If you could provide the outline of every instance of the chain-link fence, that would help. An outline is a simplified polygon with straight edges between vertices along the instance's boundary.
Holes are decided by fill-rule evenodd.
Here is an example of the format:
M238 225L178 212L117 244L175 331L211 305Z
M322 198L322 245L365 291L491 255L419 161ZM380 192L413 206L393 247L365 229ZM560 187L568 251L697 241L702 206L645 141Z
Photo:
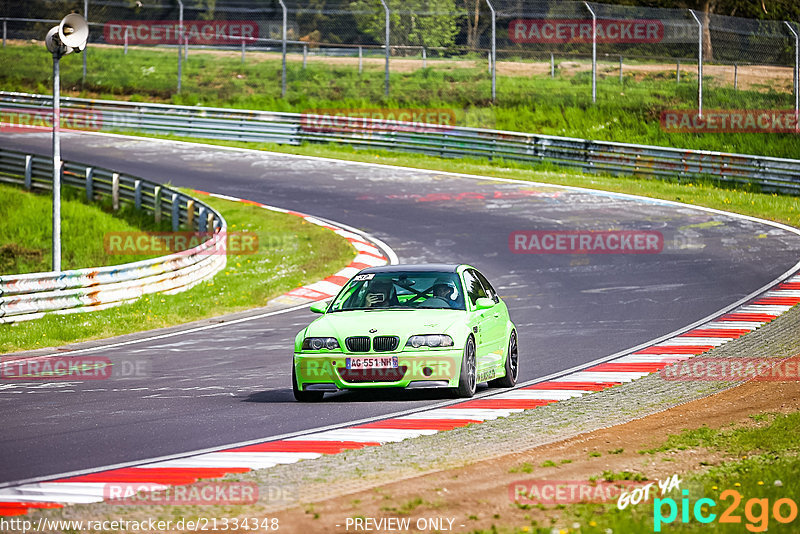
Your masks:
M4 47L7 40L41 40L56 20L70 11L84 14L91 25L90 44L123 47L172 47L179 67L175 91L180 91L181 64L196 49L241 50L241 61L251 52L283 54L283 94L286 90L286 62L324 61L351 65L361 71L367 63L380 63L385 71L385 92L390 94L389 72L402 66L403 70L436 66L436 60L484 65L492 75L492 99L496 98L496 76L572 76L585 80L594 101L599 83L625 83L626 79L658 74L664 79L698 84L697 107L703 113L703 86L718 85L767 89L787 94L786 107L798 108L798 23L793 21L755 20L682 9L664 9L569 1L475 0L136 0L1 0L0 5Z

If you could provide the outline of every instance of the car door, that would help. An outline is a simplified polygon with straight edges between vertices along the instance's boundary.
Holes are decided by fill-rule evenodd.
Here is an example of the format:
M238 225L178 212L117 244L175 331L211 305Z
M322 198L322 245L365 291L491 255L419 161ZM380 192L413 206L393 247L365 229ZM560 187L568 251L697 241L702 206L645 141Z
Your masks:
M504 304L500 301L499 297L493 287L482 273L476 270L472 271L481 283L487 298L491 299L496 305L492 308L484 311L486 315L485 331L487 346L487 351L490 355L491 359L497 363L501 362L506 349L506 323L505 318L506 314L503 309Z
M478 298L489 298L483 285L474 269L466 269L463 274L465 291L474 320L474 326L478 329L475 333L477 362L479 381L484 381L481 376L482 372L495 367L498 361L503 356L497 354L496 325L495 308L480 310L475 309Z

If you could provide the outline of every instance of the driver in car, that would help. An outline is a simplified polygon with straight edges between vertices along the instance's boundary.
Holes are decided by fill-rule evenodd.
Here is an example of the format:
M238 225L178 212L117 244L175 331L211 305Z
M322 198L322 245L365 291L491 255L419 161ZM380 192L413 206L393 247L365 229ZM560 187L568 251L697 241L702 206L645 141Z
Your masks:
M437 279L431 288L432 297L425 302L425 307L446 307L454 307L455 303L453 299L456 291L454 286L451 281L444 279Z
M368 288L365 298L366 307L370 308L383 307L394 305L398 305L393 298L393 283L389 280L376 279L371 282Z

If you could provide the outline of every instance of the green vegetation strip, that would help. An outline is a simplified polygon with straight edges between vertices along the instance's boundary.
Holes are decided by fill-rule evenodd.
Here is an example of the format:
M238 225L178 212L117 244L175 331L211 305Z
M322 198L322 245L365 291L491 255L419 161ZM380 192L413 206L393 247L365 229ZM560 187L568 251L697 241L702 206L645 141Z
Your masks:
M251 232L258 236L258 248L254 254L229 255L227 267L210 281L204 282L185 292L173 295L155 294L144 297L134 302L105 310L67 315L49 315L37 320L16 324L0 325L0 353L39 348L119 335L174 325L266 305L267 301L294 288L320 279L346 266L356 253L348 242L328 230L306 222L298 217L275 212L249 205L208 197L201 198L222 213L229 226L229 232ZM90 250L102 250L103 232L113 229L109 222L86 232L79 242L64 241L64 251L83 242ZM25 242L28 247L44 258L49 247L49 218L44 218L39 227L37 240ZM107 216L95 208L84 206L82 211L63 210L66 238L72 216L93 217ZM39 210L49 209L49 197L18 192L31 198L27 200ZM89 266L97 258L90 253L73 266ZM115 263L127 263L133 256L113 256ZM21 225L23 214L15 214ZM10 209L3 201L1 209ZM128 225L128 230L139 230Z
M706 532L710 529L723 533L762 532L797 533L798 518L784 525L774 518L773 506L778 500L789 498L797 505L800 489L800 411L787 414L764 413L751 416L755 424L717 429L703 427L684 430L680 435L670 435L662 446L652 450L639 452L645 455L667 455L672 452L690 449L696 451L698 460L710 453L718 453L739 458L707 469L699 474L683 476L680 488L688 491L688 521L682 522L681 501L684 496L675 491L664 497L673 497L680 512L672 522L661 525L661 532L678 533ZM592 534L654 531L654 502L652 497L649 502L619 510L616 502L572 505L563 510L561 524L569 525L561 531L585 534ZM697 520L694 514L695 505L700 498L708 498L717 504L713 509L707 504L701 506L703 516L716 515L714 522L704 523ZM616 473L603 472L605 481L628 480L647 481L646 477L637 473ZM508 531L547 534L552 533L552 526L545 527L533 525ZM732 515L740 518L738 523L725 523L720 521L721 516L729 507ZM721 494L727 490L737 491L741 496L741 501L734 508L734 497ZM784 518L790 515L790 504L784 503L780 512ZM669 508L663 505L664 516L668 516ZM752 499L758 499L757 503L747 504Z
M157 226L151 217L124 204L118 212L112 213L110 201L97 204L88 204L85 200L85 193L66 187L62 192L62 266L66 270L119 264L148 259L155 255L108 255L105 250L103 236L115 232L166 231L170 229L169 221ZM14 186L0 184L0 243L0 274L6 275L49 271L52 266L51 242L52 228L52 203L50 194L35 194Z
M673 64L664 64L664 70L627 76L621 85L615 72L600 70L597 104L592 103L589 72L550 78L549 74L497 76L497 103L491 103L491 81L484 62L471 59L442 62L430 60L427 68L391 73L391 96L383 96L383 69L370 65L359 75L356 62L330 64L311 60L304 71L299 61L289 61L287 98L280 98L280 58L277 54L249 53L243 65L237 53L193 50L183 68L182 94L176 95L177 61L173 51L133 48L126 56L121 49L89 46L87 83L83 84L80 55L68 56L61 63L63 95L84 97L295 112L323 109L374 110L378 108L415 108L452 110L459 125L593 139L793 158L798 156L798 136L786 133L665 133L661 127L661 111L697 108L697 84L693 74L684 72L680 83L676 83ZM0 64L14 65L13 69L0 69L0 85L5 90L50 94L51 59L41 44L23 44L0 48ZM712 76L706 76L705 109L753 110L790 109L793 103L791 90L766 81L753 90L740 90L718 85Z

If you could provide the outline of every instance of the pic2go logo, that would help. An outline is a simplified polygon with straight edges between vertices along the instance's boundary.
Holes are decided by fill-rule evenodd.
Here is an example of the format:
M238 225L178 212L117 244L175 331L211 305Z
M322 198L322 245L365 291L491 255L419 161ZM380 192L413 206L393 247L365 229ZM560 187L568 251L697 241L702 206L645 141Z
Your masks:
M711 508L717 507L717 502L709 498L698 499L692 507L689 498L689 490L683 489L680 507L673 498L654 498L654 532L661 532L663 524L674 523L680 510L681 522L685 524L691 521L690 513L697 522L705 524L714 522L717 518L717 514L711 512ZM790 498L782 498L775 501L770 508L769 498L750 498L744 504L744 514L747 521L745 525L746 529L751 532L763 532L768 529L770 514L778 523L787 524L792 522L798 517L798 504ZM729 489L722 492L719 497L721 501L732 500L731 504L719 516L718 523L725 523L742 524L742 517L736 513L743 497L738 491Z

